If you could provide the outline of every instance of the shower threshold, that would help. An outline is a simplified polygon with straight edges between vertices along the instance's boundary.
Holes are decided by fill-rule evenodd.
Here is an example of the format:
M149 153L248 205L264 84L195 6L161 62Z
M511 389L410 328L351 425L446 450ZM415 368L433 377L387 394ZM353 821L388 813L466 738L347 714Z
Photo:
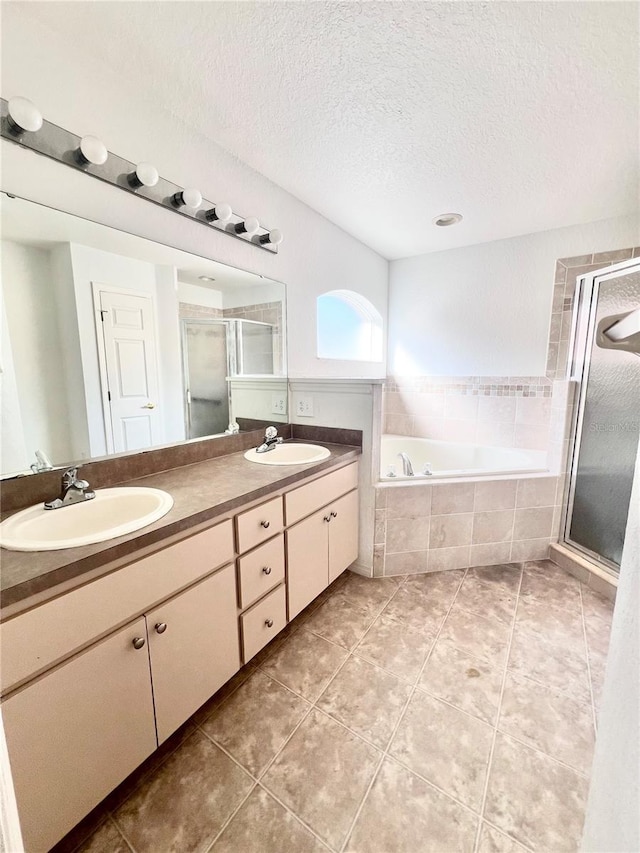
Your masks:
M610 600L615 600L619 578L610 569L578 552L565 543L556 542L550 544L549 559L582 582Z

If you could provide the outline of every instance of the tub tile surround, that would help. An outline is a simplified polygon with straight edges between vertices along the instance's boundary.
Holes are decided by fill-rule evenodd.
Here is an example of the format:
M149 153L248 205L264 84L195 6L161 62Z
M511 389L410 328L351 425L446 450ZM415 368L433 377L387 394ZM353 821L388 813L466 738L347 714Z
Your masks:
M374 576L378 577L429 572L546 558L550 543L557 538L566 477L562 475L451 483L422 481L405 485L379 485L376 489L376 515L374 555Z
M346 571L275 640L197 712L167 743L54 848L54 852L197 850L206 853L275 853L284 850L343 853L441 853L445 851L577 851L588 785L599 694L613 605L547 560L414 576L368 580ZM357 639L334 635L333 610L347 607L362 615Z

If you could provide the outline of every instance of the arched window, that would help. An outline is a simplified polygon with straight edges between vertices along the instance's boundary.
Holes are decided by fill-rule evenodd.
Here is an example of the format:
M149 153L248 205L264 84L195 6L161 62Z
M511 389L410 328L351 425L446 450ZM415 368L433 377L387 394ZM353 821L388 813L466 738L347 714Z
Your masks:
M323 294L317 298L317 354L320 358L375 362L381 362L383 358L383 327L382 316L372 304L363 296L350 290L334 290Z

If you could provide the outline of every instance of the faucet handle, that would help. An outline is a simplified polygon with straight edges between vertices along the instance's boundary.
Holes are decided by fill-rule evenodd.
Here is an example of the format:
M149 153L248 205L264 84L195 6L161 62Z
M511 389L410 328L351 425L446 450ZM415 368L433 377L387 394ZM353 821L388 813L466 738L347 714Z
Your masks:
M63 472L62 479L64 484L69 486L74 484L76 482L78 469L81 466L72 466Z
M265 431L265 440L271 440L277 437L277 428L274 426L268 426Z

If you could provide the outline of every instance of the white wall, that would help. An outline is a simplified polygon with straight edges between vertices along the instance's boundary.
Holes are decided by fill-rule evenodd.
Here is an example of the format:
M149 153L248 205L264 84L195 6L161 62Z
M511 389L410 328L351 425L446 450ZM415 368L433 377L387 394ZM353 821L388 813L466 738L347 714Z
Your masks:
M255 215L270 227L279 226L286 237L277 256L260 250L195 223L3 140L0 149L3 161L3 189L88 218L285 282L288 286L288 329L289 371L292 376L352 376L353 366L340 362L321 362L315 358L315 298L327 289L348 288L365 294L386 319L388 262L212 142L191 133L179 117L180 103L175 104L176 117L161 111L153 104L153 92L138 92L132 82L119 80L78 44L73 57L59 45L56 34L41 25L25 3L3 8L2 95L6 98L19 94L34 100L47 119L79 134L94 133L101 137L109 149L132 161L151 160L164 177L186 186L197 186L210 201L226 200L243 215ZM359 376L384 376L384 364L357 365Z
M184 438L184 430L176 436L174 420L170 420L172 429L168 429L165 420L165 411L182 411L181 382L171 384L164 375L163 367L169 365L171 379L176 379L175 366L181 364L180 346L175 282L172 276L163 276L157 281L157 268L154 264L71 243L70 247L85 396L92 458L107 454L96 332L95 314L92 284L104 285L104 289L121 289L137 291L153 297L156 316L156 341L158 352L159 377L163 408L162 417L163 435L160 442L165 443Z
M388 372L393 375L518 376L539 376L545 374L555 263L558 258L638 245L640 221L630 217L603 221L393 261L390 266Z
M597 853L612 851L616 853L636 853L640 848L640 452L637 459L610 642L582 846L581 850Z
M8 469L3 467L3 473L27 469L35 459L35 449L42 449L54 462L66 462L72 455L67 420L65 380L60 357L62 342L59 334L54 293L51 253L44 249L8 241L2 241L2 263L3 293L9 333L7 344L11 347L22 425L25 457L20 465Z
M178 280L177 285L179 302L184 303L198 305L222 310L223 304L223 294L219 291L211 288L188 283Z

